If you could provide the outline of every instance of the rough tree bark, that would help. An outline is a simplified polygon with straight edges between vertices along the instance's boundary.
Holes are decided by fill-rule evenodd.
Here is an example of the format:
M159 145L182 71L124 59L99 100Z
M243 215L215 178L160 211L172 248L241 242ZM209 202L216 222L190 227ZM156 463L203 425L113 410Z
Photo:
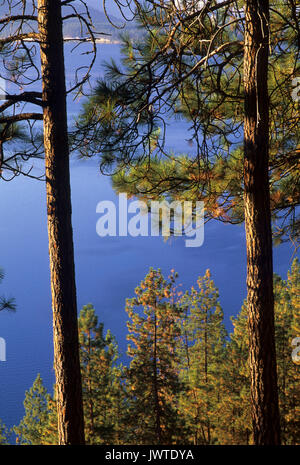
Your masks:
M71 200L69 166L69 152L67 130L66 95L62 29L61 0L38 0L38 22L40 35L41 63L43 88L42 93L44 105L43 115L44 127L44 142L46 173L47 209L52 298L53 314L54 346L54 356L58 417L59 444L84 444L84 431L78 336L73 241L73 237L71 221Z
M245 218L247 257L248 317L250 344L250 360L252 413L255 445L276 445L280 443L280 428L278 400L275 345L274 318L273 275L272 244L268 166L269 150L269 117L268 84L269 30L269 0L247 0L245 8L245 41L244 64L245 104L244 135L244 182Z

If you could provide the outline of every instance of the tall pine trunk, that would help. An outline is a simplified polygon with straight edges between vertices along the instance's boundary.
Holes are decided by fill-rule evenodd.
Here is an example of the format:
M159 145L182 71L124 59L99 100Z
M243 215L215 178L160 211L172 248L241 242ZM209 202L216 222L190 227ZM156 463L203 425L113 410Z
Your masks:
M246 0L244 68L245 98L244 143L244 173L246 241L247 251L248 318L250 341L250 361L252 413L255 445L276 445L280 443L280 428L278 400L275 344L273 281L272 242L268 167L269 161L269 116L268 83L269 29L269 0Z
M80 371L75 278L74 262L73 239L71 220L71 200L69 166L69 153L67 129L66 96L61 9L61 0L38 0L38 20L41 43L41 62L44 110L43 114L44 128L44 142L46 173L47 209L50 264L53 314L54 348L58 418L59 444L84 444L84 432L81 379Z

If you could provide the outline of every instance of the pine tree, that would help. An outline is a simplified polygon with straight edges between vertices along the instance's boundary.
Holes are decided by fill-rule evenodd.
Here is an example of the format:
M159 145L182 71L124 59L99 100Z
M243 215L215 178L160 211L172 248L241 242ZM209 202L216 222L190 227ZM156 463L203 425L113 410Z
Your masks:
M275 277L275 310L276 347L278 360L278 376L279 400L281 419L282 442L285 444L299 444L300 424L300 367L294 363L291 354L293 337L300 336L299 325L300 321L299 314L299 294L300 272L299 261L295 259L288 274L286 282L279 277Z
M71 89L66 90L64 55L63 21L75 17L91 38L91 43L95 44L92 26L87 4L82 2L84 13L78 12L72 1L46 0L12 2L11 0L4 0L1 5L1 29L0 46L2 66L0 72L0 78L14 82L16 94L11 95L5 92L4 103L0 105L0 176L3 177L2 170L8 171L12 178L20 174L34 178L45 179L46 189L51 288L52 298L54 338L54 364L56 379L59 434L59 444L84 444L84 431L77 320L77 309L71 207L70 177L69 168L69 142L67 122L66 96ZM45 176L35 176L31 174L32 166L24 171L22 164L37 157L45 159ZM91 66L85 75L76 72L72 90L79 90L87 79L94 60L92 58ZM21 122L25 124L27 139L25 144L13 145L22 139L16 134L15 125ZM43 121L43 137L37 136L33 126L36 121ZM27 110L26 104L39 108L38 112ZM26 43L27 39L33 42L29 48ZM97 53L94 47L93 57ZM66 10L72 11L67 15ZM15 136L11 142L11 136Z
M299 300L300 288L300 268L299 261L296 257L292 264L291 270L288 274L287 284L290 298L290 302L292 309L293 313L292 328L292 337L300 337L300 304Z
M172 444L182 436L180 420L178 416L178 397L181 387L178 370L178 358L176 350L180 334L180 310L176 303L176 289L175 282L177 275L172 271L168 279L164 279L161 271L150 268L149 273L135 290L136 297L126 301L126 310L130 319L128 323L129 336L128 355L132 360L127 371L127 379L130 403L128 420L132 442L139 444Z
M0 419L0 445L8 445L8 432L6 427L2 422Z
M185 293L181 299L180 304L184 310L184 317L182 325L182 342L180 367L186 390L181 395L180 407L188 426L191 440L194 444L213 444L217 439L214 431L218 422L218 405L221 394L219 378L221 368L224 363L224 357L226 333L223 321L223 313L218 299L219 294L208 269L204 276L197 279L198 288L192 287L190 291Z
M58 445L59 443L58 430L57 407L55 390L55 386L53 387L54 393L53 397L48 393L47 399L48 415L45 422L42 432L41 440L40 444L45 445Z
M126 397L123 379L123 366L115 364L118 357L118 349L114 338L109 331L103 336L103 324L99 324L94 307L90 304L83 307L78 320L80 347L81 369L83 384L83 394L86 438L89 444L124 444L124 410L126 406ZM43 385L40 375L38 375L31 388L25 395L25 415L19 425L14 428L17 438L17 442L21 444L31 444L54 445L59 443L57 424L57 409L56 386L54 386L54 397L51 396Z
M46 173L47 207L47 213L53 316L54 338L54 363L56 376L59 440L60 444L84 444L84 427L78 337L76 291L74 261L73 238L71 215L71 200L69 162L69 150L67 124L66 89L63 48L62 9L61 0L38 0L38 21L41 62L41 71L43 83L42 96L43 103L44 145Z
M291 342L296 333L294 324L297 320L299 326L298 299L299 276L300 276L298 260L296 259L293 263L286 282L280 276L274 275L275 305L275 337L277 360L279 405L281 422L281 435L283 444L298 444L300 427L299 421L300 397L299 367L293 363L291 354L292 350ZM221 385L220 422L218 432L219 441L223 444L254 444L254 439L251 429L250 382L249 342L247 334L247 306L245 302L240 313L236 318L232 318L234 329L226 346L226 362L220 371Z
M103 325L99 324L92 305L84 306L79 317L84 403L87 441L91 444L184 444L254 444L255 440L251 426L250 375L247 303L243 305L240 313L232 319L233 331L227 340L218 291L208 270L197 282L197 288L193 287L183 295L176 283L177 274L173 272L165 280L160 270L151 270L136 290L136 297L127 301L129 338L128 354L132 360L128 368L116 364L118 354L116 344L109 331L103 336ZM299 334L299 293L300 271L299 262L295 258L286 281L274 274L275 304L275 327L282 444L299 444L300 426L300 368L293 362L291 340ZM19 444L58 444L56 400L49 395L39 375L25 396L25 415L19 426L14 428ZM7 434L4 427L0 425L0 442L6 441Z
M121 374L122 369L115 364L118 357L118 349L114 338L109 331L103 336L103 324L98 324L98 320L93 306L90 304L84 306L80 312L79 321L79 331L80 351L85 423L86 441L91 444L108 444L117 443L120 432L120 421L121 417L120 412L120 398L122 398Z
M247 327L247 307L245 303L240 312L235 318L231 318L233 329L229 339L226 344L224 363L220 370L220 400L218 408L219 420L216 433L219 444L242 444L246 445L253 444L253 437L251 416L250 391L249 356L249 343Z
M24 406L25 410L25 414L19 425L13 428L15 435L17 444L38 445L43 443L42 439L44 435L44 431L47 426L51 407L49 405L50 397L43 383L39 373L32 386L25 394Z

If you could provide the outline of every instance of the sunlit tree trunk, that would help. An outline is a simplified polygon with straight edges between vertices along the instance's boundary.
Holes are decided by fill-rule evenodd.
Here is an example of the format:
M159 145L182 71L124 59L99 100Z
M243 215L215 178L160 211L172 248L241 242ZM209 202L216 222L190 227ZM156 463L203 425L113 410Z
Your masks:
M259 445L280 444L280 429L277 384L274 322L273 275L269 180L268 174L269 140L268 64L269 46L269 1L247 0L246 4L244 72L245 88L244 152L245 224L246 228L247 260L248 315L250 342L250 358L252 413L255 443Z
M69 152L67 130L66 97L61 8L61 0L38 0L38 19L41 42L41 61L44 110L43 110L47 200L47 210L53 317L54 343L54 361L55 365L58 419L59 444L84 444L84 430L77 321L77 313L72 226L71 221L71 202L69 164Z

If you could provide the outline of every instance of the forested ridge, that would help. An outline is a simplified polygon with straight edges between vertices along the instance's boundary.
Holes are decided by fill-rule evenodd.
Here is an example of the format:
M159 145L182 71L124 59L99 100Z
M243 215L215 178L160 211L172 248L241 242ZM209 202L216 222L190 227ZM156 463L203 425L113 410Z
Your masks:
M78 319L86 440L88 444L186 444L197 445L220 444L253 444L250 405L249 350L247 331L247 311L245 302L237 316L232 318L233 329L227 334L218 291L209 270L188 290L184 292L174 269L166 279L160 270L151 269L135 290L135 297L127 299L125 308L128 316L128 366L120 363L117 342L109 330L105 331L97 316L93 305L89 304L82 308ZM300 367L292 358L292 340L299 334L300 322L299 290L300 278L300 264L295 258L286 280L274 275L275 301L275 322L278 380L282 443L292 445L299 444L300 430ZM48 393L41 378L38 374L32 386L26 393L24 404L25 414L19 425L12 429L17 444L42 444L49 445L58 443L55 395ZM2 424L0 442L5 443L10 435Z

